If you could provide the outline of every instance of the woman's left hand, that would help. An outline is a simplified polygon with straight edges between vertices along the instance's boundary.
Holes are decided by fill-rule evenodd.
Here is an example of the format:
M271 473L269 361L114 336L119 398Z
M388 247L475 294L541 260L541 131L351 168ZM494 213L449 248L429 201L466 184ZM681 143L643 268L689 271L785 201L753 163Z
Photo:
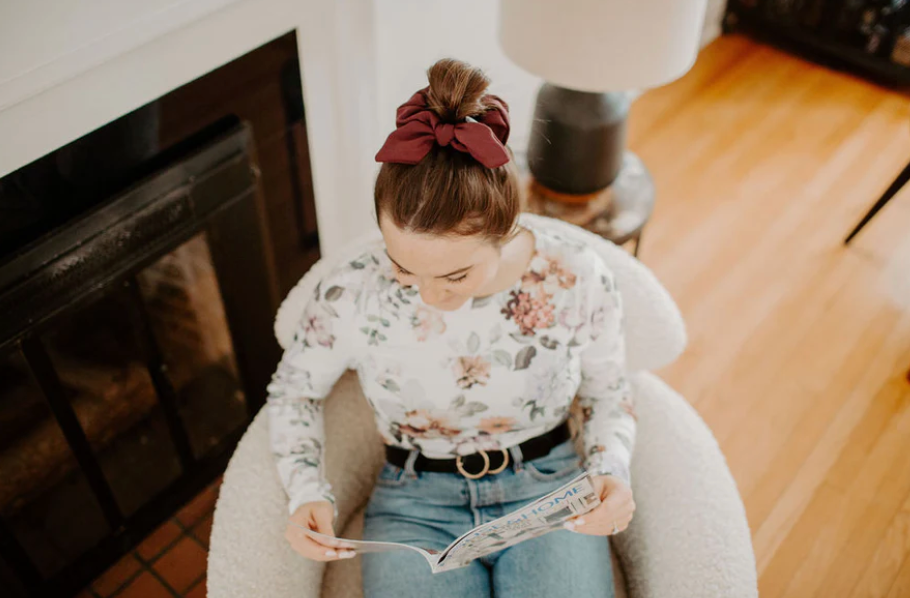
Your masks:
M593 484L601 499L602 503L590 512L566 522L564 526L571 531L589 535L604 536L622 532L627 528L632 519L636 507L633 498L632 490L626 482L614 476L605 475L591 477Z

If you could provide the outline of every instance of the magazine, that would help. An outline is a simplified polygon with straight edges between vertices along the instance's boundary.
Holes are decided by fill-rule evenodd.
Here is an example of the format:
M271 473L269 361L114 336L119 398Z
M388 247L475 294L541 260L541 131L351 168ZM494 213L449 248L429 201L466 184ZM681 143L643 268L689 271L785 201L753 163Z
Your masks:
M457 539L442 551L400 543L352 540L328 536L294 523L322 545L333 547L352 549L360 553L411 550L418 552L426 559L434 574L467 566L473 560L521 542L562 528L563 523L573 517L585 514L601 503L588 473L583 473L562 487L507 515L472 529Z

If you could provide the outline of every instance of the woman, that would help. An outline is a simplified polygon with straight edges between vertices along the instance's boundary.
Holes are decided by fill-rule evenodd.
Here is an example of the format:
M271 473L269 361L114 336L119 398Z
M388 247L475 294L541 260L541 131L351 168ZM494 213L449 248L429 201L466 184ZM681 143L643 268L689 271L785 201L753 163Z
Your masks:
M290 521L333 536L334 501L322 474L322 402L346 368L356 369L386 445L387 460L366 511L364 539L411 543L440 550L469 529L507 513L561 486L586 468L604 503L566 528L499 551L452 572L433 575L420 555L406 551L362 555L364 590L366 597L531 596L613 596L608 536L625 530L635 512L628 472L636 425L630 388L625 376L621 302L611 273L593 249L566 240L544 226L519 224L519 184L506 142L509 134L508 105L486 92L490 81L478 70L458 61L442 60L429 69L429 87L416 93L398 112L397 127L376 157L382 165L375 188L375 209L384 240L322 278L309 302L292 346L287 350L269 388L272 441L280 475L290 498ZM289 522L286 536L292 547L307 558L326 561L355 555L318 544ZM566 423L570 405L577 394L584 414L584 462L576 454Z

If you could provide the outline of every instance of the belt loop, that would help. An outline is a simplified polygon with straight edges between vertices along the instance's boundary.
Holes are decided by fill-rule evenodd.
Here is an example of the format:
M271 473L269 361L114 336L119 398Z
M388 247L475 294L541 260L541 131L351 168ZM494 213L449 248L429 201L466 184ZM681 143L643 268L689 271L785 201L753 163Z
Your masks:
M521 449L519 445L514 445L508 449L512 459L512 463L513 469L516 473L521 472L523 468L523 455Z
M415 468L415 464L417 459L420 454L417 449L410 450L404 466L404 474L411 478L414 479L418 478Z

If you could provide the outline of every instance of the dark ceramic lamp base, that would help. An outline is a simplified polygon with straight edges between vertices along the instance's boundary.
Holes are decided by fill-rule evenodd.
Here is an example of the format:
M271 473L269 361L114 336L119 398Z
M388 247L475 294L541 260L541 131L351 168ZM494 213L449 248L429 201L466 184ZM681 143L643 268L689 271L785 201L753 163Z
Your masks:
M571 90L544 82L539 92L527 155L529 169L538 185L551 193L552 199L570 203L582 203L592 199L616 179L622 167L626 136L626 121L630 102L627 92L594 93Z

